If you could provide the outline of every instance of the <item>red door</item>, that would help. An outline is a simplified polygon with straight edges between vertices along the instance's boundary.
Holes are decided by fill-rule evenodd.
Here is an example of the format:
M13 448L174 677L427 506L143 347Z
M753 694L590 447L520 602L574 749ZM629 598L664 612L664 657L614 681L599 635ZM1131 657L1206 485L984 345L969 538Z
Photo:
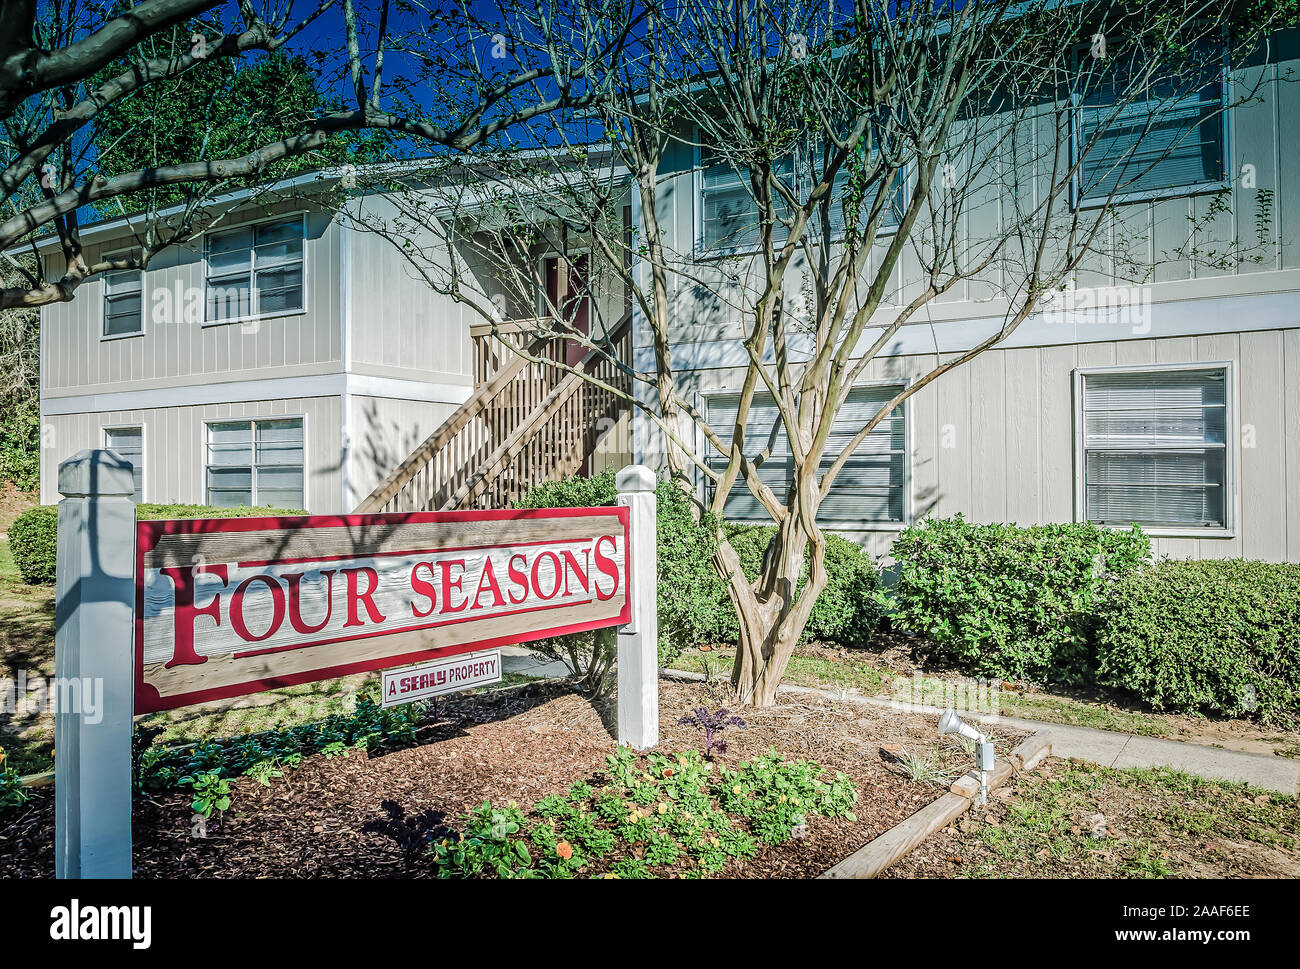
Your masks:
M583 254L568 259L567 284L561 294L561 282L560 261L558 257L548 257L545 261L545 272L546 294L549 305L557 308L560 318L574 330L586 337L590 332L590 299L587 289L587 276L588 256ZM571 366L581 361L588 349L578 340L565 340L565 363Z

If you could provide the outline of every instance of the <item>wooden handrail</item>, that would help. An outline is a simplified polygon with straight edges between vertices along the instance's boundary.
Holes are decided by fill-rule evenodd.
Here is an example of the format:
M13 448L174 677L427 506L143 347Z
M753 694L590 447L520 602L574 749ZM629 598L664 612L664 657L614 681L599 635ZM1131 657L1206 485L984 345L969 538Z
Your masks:
M537 483L576 471L595 448L601 418L614 417L622 407L618 396L590 383L581 374L595 375L621 390L631 389L628 372L597 350L589 351L570 373L551 361L562 359L566 340L548 335L531 341L527 352L531 358L518 354L478 389L356 508L357 513L508 506ZM617 357L631 358L631 315L627 313L605 340L610 347L618 346Z

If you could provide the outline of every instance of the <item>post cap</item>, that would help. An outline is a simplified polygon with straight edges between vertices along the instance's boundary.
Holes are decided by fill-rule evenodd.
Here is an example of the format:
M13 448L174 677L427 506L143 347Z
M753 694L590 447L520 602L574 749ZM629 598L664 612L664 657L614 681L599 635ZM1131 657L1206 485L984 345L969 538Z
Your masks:
M132 464L113 451L106 449L85 449L58 465L58 491L65 497L132 497L135 492Z
M629 465L620 470L616 475L615 482L617 491L621 493L634 492L654 492L657 484L656 476L652 470L642 465Z

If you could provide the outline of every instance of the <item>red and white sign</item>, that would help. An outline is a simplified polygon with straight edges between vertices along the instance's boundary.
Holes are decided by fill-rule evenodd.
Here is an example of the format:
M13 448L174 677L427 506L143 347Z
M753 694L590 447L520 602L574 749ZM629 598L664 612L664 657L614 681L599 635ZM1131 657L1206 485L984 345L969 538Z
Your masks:
M137 528L136 713L150 712L628 622L626 507L138 522Z
M469 689L500 681L502 677L501 655L499 650L487 650L448 658L423 665L385 671L383 675L381 705L387 707Z

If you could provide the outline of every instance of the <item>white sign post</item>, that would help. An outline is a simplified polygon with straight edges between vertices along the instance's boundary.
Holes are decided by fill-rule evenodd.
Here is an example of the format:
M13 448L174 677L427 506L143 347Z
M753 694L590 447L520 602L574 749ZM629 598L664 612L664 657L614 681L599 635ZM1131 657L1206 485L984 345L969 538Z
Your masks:
M59 466L58 487L63 497L58 506L55 649L58 690L55 729L56 878L130 878L132 874L131 787L131 749L134 681L133 662L134 555L136 522L132 465L110 450L83 450Z
M638 749L648 749L658 744L658 673L656 477L648 467L631 464L616 475L617 505L629 508L627 567L631 621L619 627L617 652L618 742Z

